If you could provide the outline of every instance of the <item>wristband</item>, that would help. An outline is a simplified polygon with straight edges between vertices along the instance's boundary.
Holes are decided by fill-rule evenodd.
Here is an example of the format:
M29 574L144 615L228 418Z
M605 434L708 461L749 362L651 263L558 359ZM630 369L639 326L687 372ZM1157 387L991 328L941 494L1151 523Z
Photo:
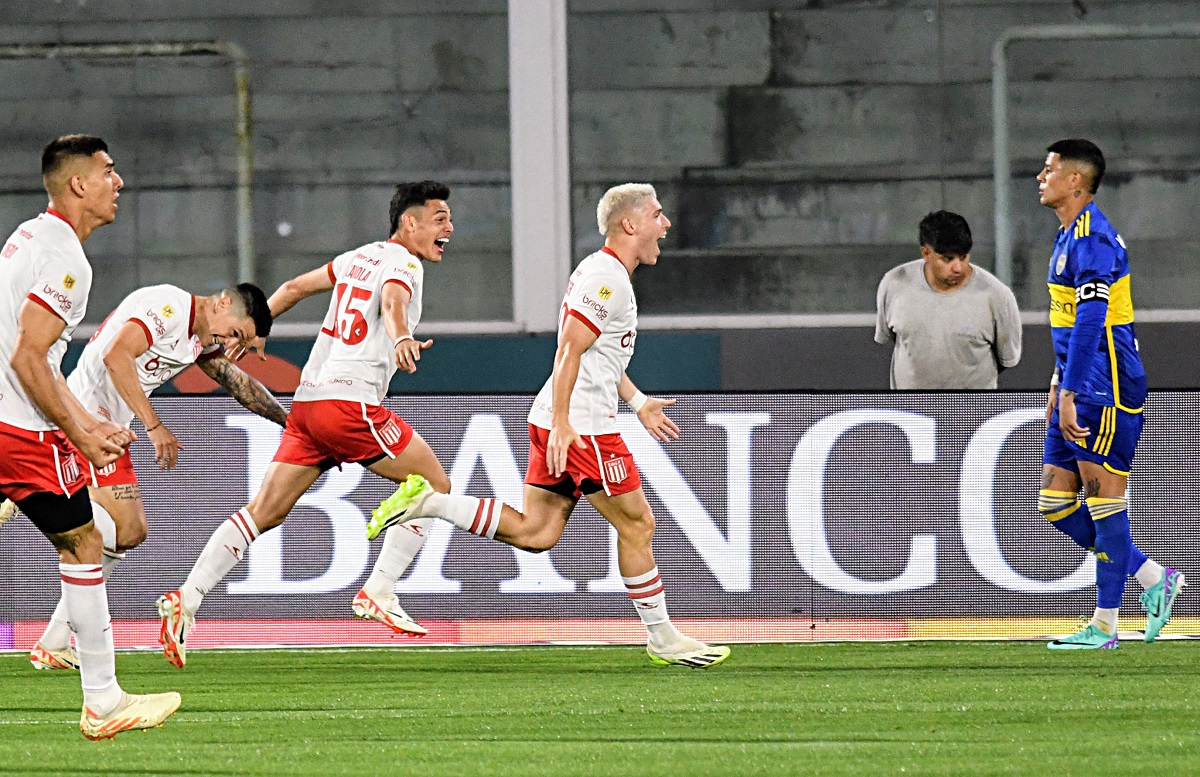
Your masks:
M162 426L162 422L160 421L151 427L148 427L144 430L148 433L153 431Z
M412 335L406 334L398 337L394 340L393 344L393 348L399 345L399 343L405 340L410 340L414 339Z
M1060 383L1059 377L1056 371L1052 376L1050 384L1051 388L1057 387Z
M643 408L647 401L647 396L639 390L626 402L635 412L639 412Z

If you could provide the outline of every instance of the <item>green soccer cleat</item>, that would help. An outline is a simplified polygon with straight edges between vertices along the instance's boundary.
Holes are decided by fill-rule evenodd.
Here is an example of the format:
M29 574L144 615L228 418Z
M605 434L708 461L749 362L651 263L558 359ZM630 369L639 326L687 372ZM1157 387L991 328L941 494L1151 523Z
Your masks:
M1094 624L1089 623L1084 629L1068 637L1052 641L1046 646L1051 650L1075 650L1116 649L1120 646L1117 634L1109 635Z
M721 663L730 657L731 651L728 646L715 646L703 645L700 649L679 653L659 653L651 645L647 645L647 653L653 665L662 666L679 665L693 668L704 669Z
M1186 583L1183 573L1171 568L1165 568L1162 580L1141 593L1140 602L1147 616L1147 623L1144 633L1144 642L1151 643L1157 639L1162 629L1170 620L1174 601Z
M390 526L422 517L422 509L427 499L434 491L428 481L421 475L411 474L392 495L387 498L372 512L372 516L367 526L367 538L372 541Z

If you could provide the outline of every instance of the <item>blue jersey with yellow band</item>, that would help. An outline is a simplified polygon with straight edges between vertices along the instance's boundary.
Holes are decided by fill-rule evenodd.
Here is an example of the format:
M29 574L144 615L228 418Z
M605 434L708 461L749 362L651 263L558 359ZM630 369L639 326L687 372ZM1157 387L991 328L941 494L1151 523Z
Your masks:
M1140 412L1147 393L1146 377L1139 353L1135 332L1128 253L1121 237L1094 203L1089 203L1071 226L1058 232L1049 268L1050 322L1057 365L1063 388L1076 391L1076 400L1102 406L1113 406L1128 412Z

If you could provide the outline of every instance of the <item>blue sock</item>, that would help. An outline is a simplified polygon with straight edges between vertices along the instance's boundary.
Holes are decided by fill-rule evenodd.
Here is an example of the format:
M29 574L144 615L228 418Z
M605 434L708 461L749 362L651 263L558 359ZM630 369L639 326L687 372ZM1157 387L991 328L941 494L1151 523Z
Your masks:
M1091 497L1087 500L1089 509L1095 520L1096 533L1097 581L1097 607L1102 608L1119 608L1123 597L1133 546L1126 502L1124 498Z
M1143 552L1131 541L1130 545L1129 564L1127 570L1127 577L1133 577L1143 564L1148 560L1148 556Z
M1086 504L1079 502L1077 492L1060 492L1043 489L1039 493L1038 509L1055 529L1065 534L1083 549L1091 551L1095 548L1096 532L1094 522Z

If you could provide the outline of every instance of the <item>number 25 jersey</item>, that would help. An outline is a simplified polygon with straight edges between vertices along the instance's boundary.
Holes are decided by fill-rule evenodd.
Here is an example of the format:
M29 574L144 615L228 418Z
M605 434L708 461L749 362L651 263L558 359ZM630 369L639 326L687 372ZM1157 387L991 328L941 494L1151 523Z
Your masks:
M423 269L420 260L397 242L383 241L368 244L340 255L325 266L334 287L329 308L309 358L302 372L300 384L295 394L296 402L332 399L379 405L385 394L396 368L393 342L384 328L381 309L381 292L388 283L400 283L411 295L407 310L409 333L414 332L420 320L422 304Z

